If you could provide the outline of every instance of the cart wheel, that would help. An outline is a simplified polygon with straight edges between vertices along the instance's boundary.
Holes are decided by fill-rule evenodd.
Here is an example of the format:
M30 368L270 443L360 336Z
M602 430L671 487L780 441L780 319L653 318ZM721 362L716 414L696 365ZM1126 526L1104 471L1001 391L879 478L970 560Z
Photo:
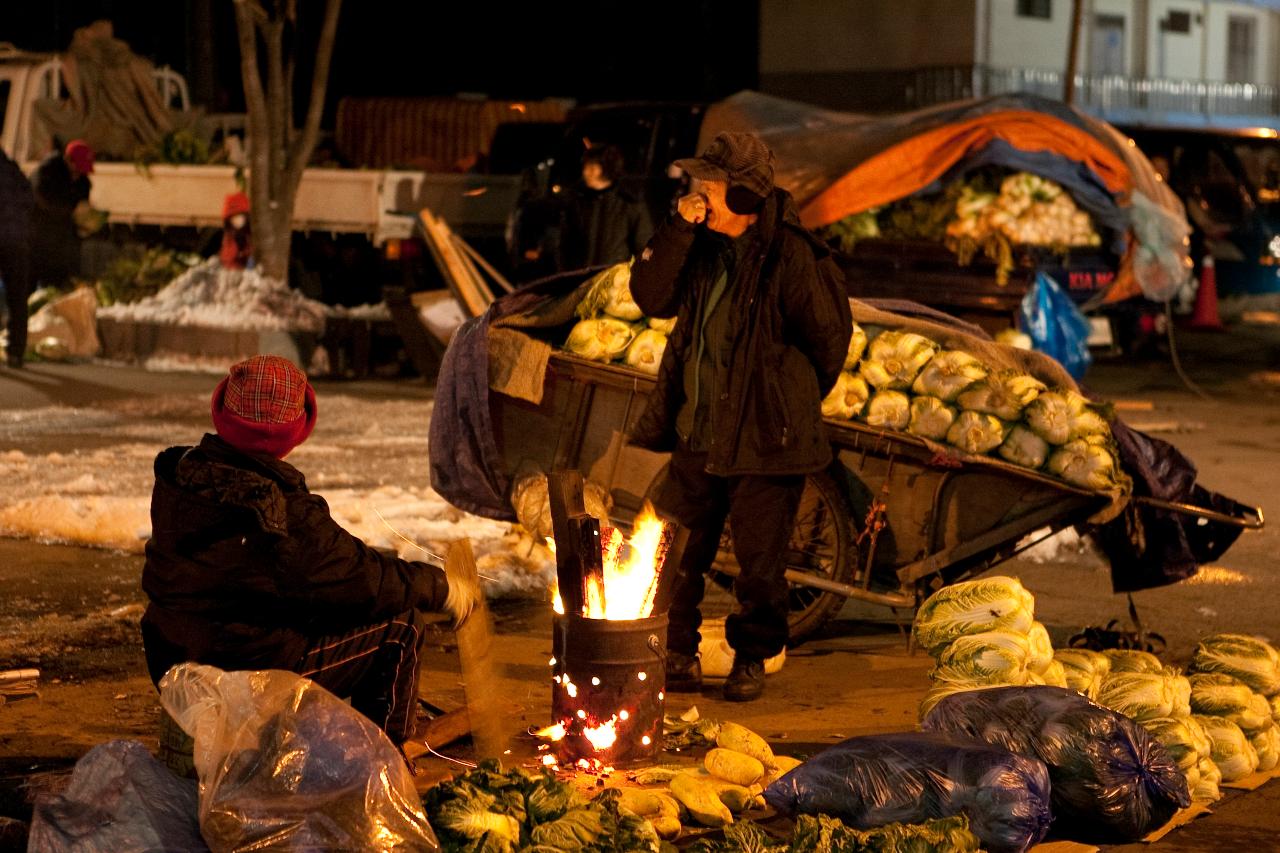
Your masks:
M791 538L785 558L787 569L813 574L838 582L852 584L857 563L853 521L845 495L834 478L825 472L808 475L798 508ZM789 629L791 645L798 644L822 626L845 602L845 596L792 584L789 597ZM733 576L716 570L717 566L736 563L729 526L727 524L715 562L707 578L727 591L732 588ZM712 610L733 607L730 599L712 606ZM655 478L649 493L665 476L665 467ZM709 617L708 602L704 602L703 615Z
M852 536L853 523L846 498L834 479L825 471L807 476L786 557L787 569L814 575L837 582L853 584L856 546ZM839 594L791 584L789 617L790 645L796 645L815 632L844 605L846 598Z

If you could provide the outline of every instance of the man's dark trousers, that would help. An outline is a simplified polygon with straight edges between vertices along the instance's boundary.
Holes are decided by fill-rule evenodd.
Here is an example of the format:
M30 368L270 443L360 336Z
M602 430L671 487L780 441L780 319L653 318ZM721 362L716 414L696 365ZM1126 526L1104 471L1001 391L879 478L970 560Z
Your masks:
M4 281L8 314L7 339L7 351L10 361L21 361L26 353L28 324L27 301L30 294L30 264L29 249L25 238L9 239L0 234L0 276Z
M699 606L705 592L705 574L714 561L726 518L730 522L734 552L742 570L733 587L739 607L726 621L726 639L739 657L763 660L781 653L788 639L788 585L784 577L786 552L805 479L804 475L718 477L705 472L707 454L688 450L683 444L673 453L655 501L659 510L691 529L669 613L668 649L689 656L697 653L702 619Z
M314 639L295 669L297 673L314 681L338 696L350 696L352 706L382 728L394 743L399 744L414 735L421 651L426 637L427 623L422 612L415 609L401 614L385 622L365 626L343 633Z

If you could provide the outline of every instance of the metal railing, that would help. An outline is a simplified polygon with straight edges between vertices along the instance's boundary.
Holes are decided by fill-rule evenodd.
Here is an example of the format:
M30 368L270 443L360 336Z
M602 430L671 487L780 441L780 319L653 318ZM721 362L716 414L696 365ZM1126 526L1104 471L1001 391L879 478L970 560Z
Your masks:
M1128 77L1120 75L1077 74L1075 82L1077 106L1105 119L1168 115L1193 116L1210 125L1224 117L1280 117L1280 88L1274 85ZM899 71L865 72L880 101L897 101L897 109L915 109L947 101L1021 92L1057 99L1063 96L1065 74L1058 70L1031 68L1000 68L978 65L970 66L937 66Z

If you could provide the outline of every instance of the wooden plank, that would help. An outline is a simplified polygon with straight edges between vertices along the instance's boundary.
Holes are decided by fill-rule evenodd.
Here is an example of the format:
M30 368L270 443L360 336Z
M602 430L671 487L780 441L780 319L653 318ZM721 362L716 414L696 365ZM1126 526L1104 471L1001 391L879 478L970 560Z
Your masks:
M434 749L440 749L471 734L471 724L468 710L465 706L444 714L431 720L419 730L413 739L405 742L404 747L405 753L412 759L428 753L428 746Z
M1231 782L1221 782L1219 787L1250 791L1255 790L1273 779L1280 778L1280 766L1268 771L1261 771Z
M1166 824L1150 833L1142 839L1144 843L1154 843L1159 841L1175 829L1184 825L1205 814L1213 813L1208 802L1201 801L1195 801L1187 808L1179 810Z
M556 544L557 577L561 599L566 613L581 613L584 602L584 581L582 557L580 552L581 544L576 538L577 532L569 520L586 516L583 494L583 482L580 472L571 469L552 471L548 476L548 493L553 525L553 534Z
M483 592L478 595L475 607L467 621L456 631L467 710L477 758L501 757L509 740L500 716L497 691L499 683L494 670L492 623ZM477 567L469 538L463 538L451 543L446 558L445 570L451 584L455 582L471 584L480 589Z
M470 316L478 316L486 310L489 303L474 286L470 272L464 266L440 221L429 209L424 208L420 213L419 218L428 239L428 244L452 291Z
M652 610L652 615L664 614L669 610L674 592L675 584L679 569L690 534L690 530L672 519L663 519L670 526L669 543L659 572Z
M462 238L454 233L454 238L458 246L463 252L498 284L505 292L510 293L514 291L513 285L481 255Z

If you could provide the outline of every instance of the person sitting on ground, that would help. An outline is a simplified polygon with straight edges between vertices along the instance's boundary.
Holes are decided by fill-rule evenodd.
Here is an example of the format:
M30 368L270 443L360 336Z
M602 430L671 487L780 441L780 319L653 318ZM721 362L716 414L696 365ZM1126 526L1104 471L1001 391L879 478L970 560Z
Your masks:
M317 420L316 398L303 372L279 356L257 356L234 365L212 394L212 418L217 434L206 434L198 446L174 446L157 455L151 508L152 536L146 544L142 586L150 601L141 623L149 674L156 684L173 665L190 660L230 670L286 669L308 678L340 696L351 696L351 705L381 727L397 746L414 736L420 659L428 613L444 611L459 625L470 615L479 594L474 585L450 581L438 567L404 560L368 547L334 521L324 499L309 492L301 472L282 460L311 434Z

